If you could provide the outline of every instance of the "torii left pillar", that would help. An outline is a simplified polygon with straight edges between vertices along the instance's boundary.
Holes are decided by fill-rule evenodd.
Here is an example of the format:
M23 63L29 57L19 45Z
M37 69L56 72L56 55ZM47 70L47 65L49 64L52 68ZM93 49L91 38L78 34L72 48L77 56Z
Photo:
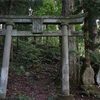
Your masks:
M6 94L8 79L9 65L10 58L10 54L11 42L12 37L11 34L13 29L14 23L12 21L8 21L6 24L6 34L5 39L4 50L3 55L2 66L1 71L0 84L0 98L6 98Z

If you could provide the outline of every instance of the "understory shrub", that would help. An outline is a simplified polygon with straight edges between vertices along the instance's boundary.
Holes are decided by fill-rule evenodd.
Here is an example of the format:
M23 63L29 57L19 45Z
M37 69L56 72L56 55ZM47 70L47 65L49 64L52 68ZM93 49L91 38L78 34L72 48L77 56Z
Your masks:
M32 64L43 63L49 63L53 62L61 60L60 59L60 53L59 49L60 50L59 46L53 47L55 46L48 46L48 48L46 44L41 44L39 45L41 46L37 46L40 44L36 44L34 45L35 44L28 42L30 41L20 40L19 43L19 48L17 51L17 46L15 41L13 45L14 46L13 49L14 47L14 52L13 56L14 55L13 59L13 63L18 66L23 66L30 67L34 65Z

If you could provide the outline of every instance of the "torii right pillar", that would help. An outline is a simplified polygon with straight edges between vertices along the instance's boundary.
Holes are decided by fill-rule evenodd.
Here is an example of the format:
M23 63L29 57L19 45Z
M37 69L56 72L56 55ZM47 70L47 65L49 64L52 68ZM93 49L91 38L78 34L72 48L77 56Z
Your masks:
M68 45L68 36L70 31L68 25L69 24L65 22L63 23L62 24L62 34L63 34L61 38L61 46L62 50L61 54L62 60L62 95L58 96L58 99L61 100L74 100L74 98L71 94L70 96L69 82L69 59L68 54L69 56Z

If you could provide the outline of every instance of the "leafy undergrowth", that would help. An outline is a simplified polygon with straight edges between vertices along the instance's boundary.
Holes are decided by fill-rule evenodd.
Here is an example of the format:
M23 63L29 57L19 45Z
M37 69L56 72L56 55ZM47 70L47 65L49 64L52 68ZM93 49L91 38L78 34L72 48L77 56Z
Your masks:
M30 68L19 67L17 66L18 67L11 66L10 68L8 84L7 95L7 97L17 98L16 97L20 99L18 100L56 100L57 94L59 94L61 91L61 85L57 84L60 83L61 83L58 77L59 73L58 75L60 68L60 63L54 63L50 64L44 64L38 67L41 67L39 68L35 68L34 66ZM76 99L77 100L100 100L95 98L90 96L90 97L85 96L81 94L80 96L81 91L78 88L74 87L75 88L71 88L71 94L73 94ZM20 69L19 71L15 69Z

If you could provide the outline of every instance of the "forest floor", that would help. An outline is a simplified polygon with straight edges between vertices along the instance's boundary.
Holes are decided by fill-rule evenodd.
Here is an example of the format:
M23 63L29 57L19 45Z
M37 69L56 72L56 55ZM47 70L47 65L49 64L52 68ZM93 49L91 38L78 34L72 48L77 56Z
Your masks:
M8 86L7 93L7 97L11 97L13 98L17 97L21 98L18 100L57 100L55 99L57 94L60 94L61 90L61 86L58 84L60 83L59 79L55 79L59 77L59 63L56 64L49 64L51 65L45 64L45 65L41 67L37 66L37 67L26 68L22 71L12 70L12 66L10 69L9 73ZM71 93L75 98L75 100L100 100L100 99L95 98L93 97L89 97L82 95L80 95L80 91L77 87L73 87L72 89L71 87Z

